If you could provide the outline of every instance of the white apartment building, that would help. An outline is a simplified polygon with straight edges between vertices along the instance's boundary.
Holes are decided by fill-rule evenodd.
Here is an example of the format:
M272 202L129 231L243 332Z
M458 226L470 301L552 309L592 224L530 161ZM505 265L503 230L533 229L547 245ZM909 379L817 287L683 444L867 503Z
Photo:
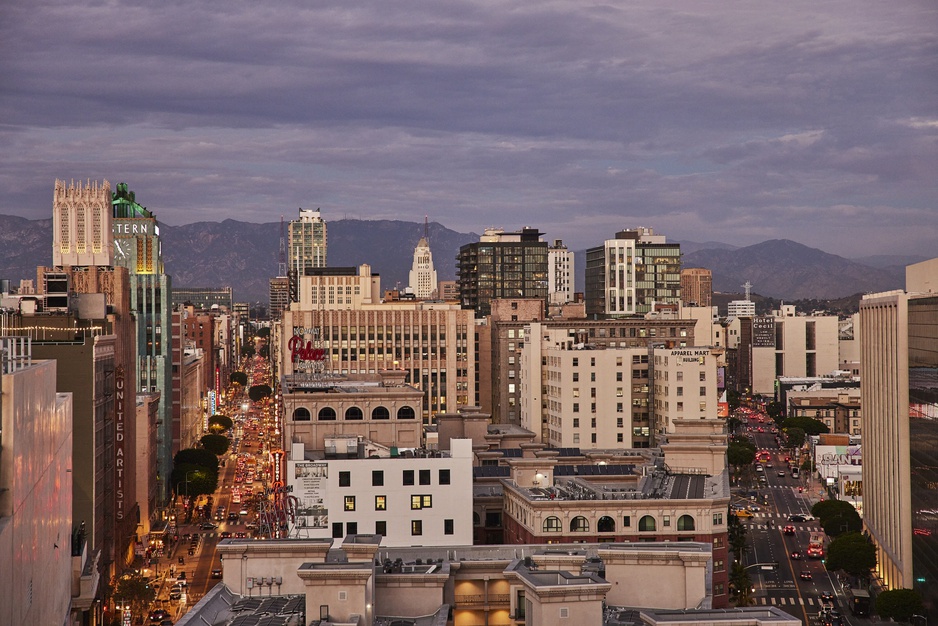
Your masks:
M727 313L728 317L754 317L756 314L756 307L754 302L747 300L735 300L728 303L727 308Z
M561 240L555 240L552 245L548 247L548 303L556 305L566 304L573 301L575 269L574 262L574 252L568 249Z
M381 535L381 545L390 547L471 545L473 537L472 502L472 440L456 438L450 442L451 450L444 452L420 450L403 452L392 447L390 457L379 447L352 437L345 447L328 444L343 443L349 438L338 437L327 442L327 454L305 451L303 444L294 444L287 465L287 482L298 502L296 534L299 538L323 538L342 539L348 535L365 534ZM340 458L348 455L351 447L360 443L365 450L361 458Z
M718 360L722 355L722 350L709 347L695 347L674 349L656 348L652 349L653 403L656 429L659 434L673 433L675 420L715 419L718 413L717 369Z
M774 393L776 379L780 377L810 377L828 374L839 369L839 325L837 316L811 316L797 315L794 305L783 305L780 310L774 311L772 315L753 319L752 342L752 393L770 395Z

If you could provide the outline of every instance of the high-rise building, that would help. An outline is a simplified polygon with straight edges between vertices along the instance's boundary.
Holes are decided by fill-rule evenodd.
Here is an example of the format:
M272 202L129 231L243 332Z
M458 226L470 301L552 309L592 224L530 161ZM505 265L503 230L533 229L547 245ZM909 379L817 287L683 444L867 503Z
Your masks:
M431 249L428 240L427 227L425 223L425 232L418 242L414 252L412 268L409 273L409 286L417 299L430 299L435 297L437 286L437 273L434 268Z
M556 240L548 249L548 298L549 304L556 305L568 303L573 301L574 280L575 276L574 253L565 246L562 240Z
M288 252L289 270L295 272L299 275L303 275L306 268L318 268L327 266L327 224L322 218L319 209L312 210L300 208L298 212L298 218L289 222L288 229Z
M181 305L191 305L196 309L208 310L218 308L229 312L233 310L233 295L231 287L174 287L172 291L172 308L176 308Z
M112 264L111 233L111 189L108 181L98 182L87 182L83 187L80 181L76 187L74 182L68 185L63 180L56 180L54 188L53 211L53 266L107 266Z
M269 279L269 314L271 320L277 320L281 318L283 310L289 307L290 299L290 291L289 278L285 276L281 277L274 277Z
M711 270L703 268L683 268L680 273L681 285L681 299L684 304L696 306L707 307L711 306L712 298L712 274Z
M934 442L938 439L938 281L938 258L906 267L906 289L864 296L860 303L859 323L863 447L862 479L864 529L877 547L876 573L888 589L912 588L922 593L929 620L934 619L938 605L938 533L934 533L935 487L938 482L938 455Z
M500 229L486 229L480 241L461 246L457 260L457 270L461 303L464 308L474 309L478 318L490 314L492 300L502 298L539 298L544 300L546 306L548 291L548 244L540 239L542 235L537 229L527 227L516 233L506 233Z
M129 189L126 183L119 183L112 197L112 214L113 261L116 266L126 267L130 274L130 305L136 320L137 380L131 381L131 388L141 393L159 393L160 403L158 408L156 461L157 465L157 506L165 505L169 494L167 481L172 469L171 432L172 415L171 398L172 370L170 338L171 312L171 278L164 272L159 228L155 216L136 201L134 192ZM155 514L155 510L141 511L146 517Z
M649 227L617 232L615 238L607 240L600 246L587 249L586 256L585 283L586 315L604 315L608 317L642 315L651 311L654 303L679 303L681 290L680 280L681 262L680 246L676 243L667 243L664 235L656 235Z

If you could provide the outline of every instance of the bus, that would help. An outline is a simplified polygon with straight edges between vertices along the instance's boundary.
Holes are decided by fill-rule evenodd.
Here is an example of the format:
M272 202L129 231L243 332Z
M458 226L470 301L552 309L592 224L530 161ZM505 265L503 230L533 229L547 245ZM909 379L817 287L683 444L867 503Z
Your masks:
M809 544L806 553L809 558L820 559L824 558L824 533L820 532L811 532L809 540Z

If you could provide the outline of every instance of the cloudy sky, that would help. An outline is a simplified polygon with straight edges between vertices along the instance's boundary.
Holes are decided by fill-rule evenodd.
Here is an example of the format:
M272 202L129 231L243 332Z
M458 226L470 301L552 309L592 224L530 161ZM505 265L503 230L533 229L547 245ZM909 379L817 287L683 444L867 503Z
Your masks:
M0 4L0 212L34 219L50 217L54 179L126 181L142 203L168 224L235 219L265 223L296 215L296 207L321 208L324 218L431 220L461 232L533 226L577 249L596 244L623 228L650 226L670 239L748 244L783 237L849 257L871 254L938 254L938 6L933 0L793 0L782 2L643 0L600 3L589 0L160 0L6 0Z

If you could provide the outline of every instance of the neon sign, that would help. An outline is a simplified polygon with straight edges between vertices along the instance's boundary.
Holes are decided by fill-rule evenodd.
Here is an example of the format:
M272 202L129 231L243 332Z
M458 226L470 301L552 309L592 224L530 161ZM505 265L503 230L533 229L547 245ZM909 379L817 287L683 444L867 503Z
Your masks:
M303 361L321 362L326 360L326 350L314 347L312 341L304 341L303 336L295 335L289 341L287 346L291 353L291 358L292 362Z

